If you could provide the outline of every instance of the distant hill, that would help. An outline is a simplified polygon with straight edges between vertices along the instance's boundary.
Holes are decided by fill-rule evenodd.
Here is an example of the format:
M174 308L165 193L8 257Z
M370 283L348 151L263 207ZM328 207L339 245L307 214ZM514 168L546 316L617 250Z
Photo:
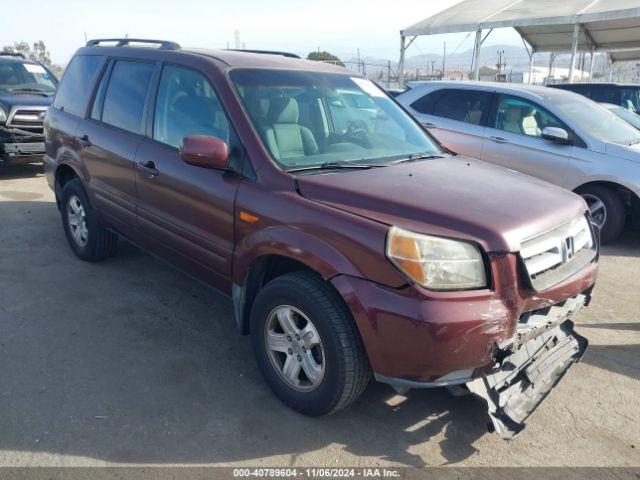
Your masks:
M481 48L480 59L480 65L496 66L498 59L498 51L504 51L503 61L506 60L507 67L516 72L528 71L529 65L529 57L524 47L511 45L491 45ZM412 74L418 69L423 73L427 73L433 70L438 71L442 69L442 54L429 53L422 55L415 55L407 57L405 61L405 67L408 74ZM471 67L473 49L446 55L446 70L470 71ZM362 60L365 64L367 77L377 78L379 74L386 75L388 59L369 57L363 57ZM535 56L535 66L547 66L549 61L549 53L540 53ZM568 67L570 62L570 55L566 54L558 57L555 63L556 67ZM605 63L605 56L596 56L594 67L595 72L602 71ZM357 58L352 58L343 59L349 69L357 70ZM391 59L391 67L395 74L397 68L398 58ZM588 56L584 66L588 70Z

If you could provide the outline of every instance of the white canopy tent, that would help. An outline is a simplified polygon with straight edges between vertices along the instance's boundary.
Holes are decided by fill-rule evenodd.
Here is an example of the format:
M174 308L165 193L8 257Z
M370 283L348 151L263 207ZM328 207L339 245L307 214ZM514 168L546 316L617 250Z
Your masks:
M521 36L529 53L531 67L533 63L533 54L537 52L572 52L568 81L573 81L575 58L578 51L590 51L593 59L593 52L640 48L640 0L551 0L465 0L450 8L402 30L399 69L399 83L403 84L405 52L418 36L448 33L475 32L475 41L473 66L474 78L478 79L480 47L493 28L513 27Z
M640 49L628 49L624 50L619 50L610 52L611 59L613 62L624 61L640 61Z

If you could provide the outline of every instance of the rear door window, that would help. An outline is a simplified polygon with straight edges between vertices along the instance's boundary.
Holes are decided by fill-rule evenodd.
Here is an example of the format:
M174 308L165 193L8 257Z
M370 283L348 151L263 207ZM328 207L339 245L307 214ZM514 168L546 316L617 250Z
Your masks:
M434 100L432 114L435 116L446 118L476 125L481 125L485 116L488 111L490 103L491 93L487 92L457 89L449 89L444 91Z
M55 109L61 110L73 115L84 117L90 93L91 88L98 73L103 60L103 56L91 55L78 55L73 58L66 69L58 89L53 105Z
M146 101L155 64L143 62L118 60L113 66L108 82L102 106L100 120L105 123L140 135L144 130L143 120Z

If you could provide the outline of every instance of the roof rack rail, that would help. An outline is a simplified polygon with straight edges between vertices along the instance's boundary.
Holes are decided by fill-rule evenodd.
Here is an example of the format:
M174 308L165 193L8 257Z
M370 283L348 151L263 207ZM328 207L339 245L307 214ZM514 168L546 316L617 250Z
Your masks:
M287 52L277 51L263 50L241 49L228 49L231 51L251 53L258 54L263 54L278 55L286 57L291 58L301 59L301 57L293 53Z
M9 56L18 57L24 59L26 59L25 55L23 53L17 52L12 52L0 51L0 56Z
M175 42L164 40L129 38L105 38L101 39L94 39L87 41L86 46L99 46L103 43L111 43L116 42L115 46L120 47L128 46L131 43L144 43L154 45L158 45L160 49L177 50L181 48L179 44Z

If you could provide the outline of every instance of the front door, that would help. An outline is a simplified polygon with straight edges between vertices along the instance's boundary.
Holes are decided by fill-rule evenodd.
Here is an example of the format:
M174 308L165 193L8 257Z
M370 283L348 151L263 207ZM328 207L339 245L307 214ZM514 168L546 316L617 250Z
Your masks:
M228 288L231 271L234 242L234 201L240 178L236 173L193 166L182 161L179 151L183 138L190 135L209 135L218 137L228 144L235 142L235 135L230 135L231 127L217 95L211 84L203 74L189 68L175 65L165 65L160 76L154 111L152 137L141 141L136 157L136 179L138 198L138 227L146 241L193 275L223 290ZM231 156L239 150L230 144Z
M525 173L564 187L566 182L566 174L573 147L569 144L560 144L542 138L542 130L546 127L568 128L546 109L529 100L514 96L500 94L497 99L497 106L486 129L482 155L483 160Z

